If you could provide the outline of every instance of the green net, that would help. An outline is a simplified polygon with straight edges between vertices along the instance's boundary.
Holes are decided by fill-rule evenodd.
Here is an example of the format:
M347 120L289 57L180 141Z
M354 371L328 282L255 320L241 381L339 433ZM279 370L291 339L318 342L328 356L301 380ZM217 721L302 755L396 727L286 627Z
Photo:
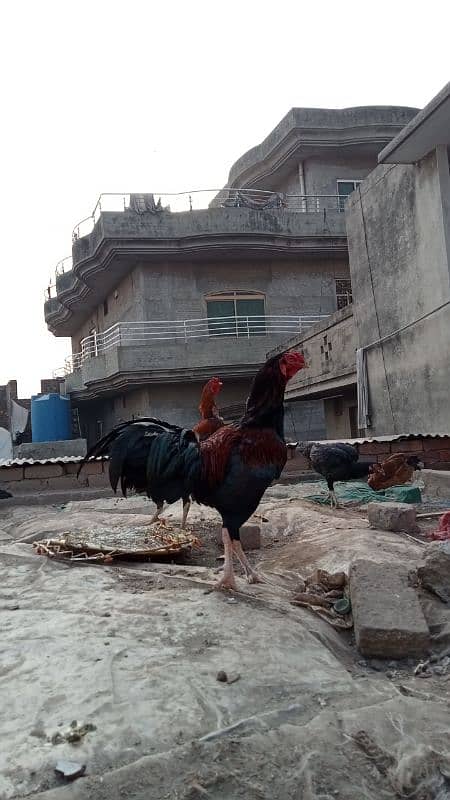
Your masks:
M347 504L362 505L371 502L397 502L413 504L422 502L421 492L418 486L414 485L403 485L391 487L387 489L378 491L372 490L364 481L349 481L335 484L335 491L338 502L344 505ZM304 499L321 504L329 504L329 498L327 486L325 482L320 482L320 493L309 495Z

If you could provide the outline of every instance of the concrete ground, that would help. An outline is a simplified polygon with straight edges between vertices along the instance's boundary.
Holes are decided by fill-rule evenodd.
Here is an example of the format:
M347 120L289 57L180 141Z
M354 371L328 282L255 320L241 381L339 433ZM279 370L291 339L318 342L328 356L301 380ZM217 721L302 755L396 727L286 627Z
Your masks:
M420 562L424 546L402 535L369 529L364 512L315 507L302 498L318 486L273 486L258 510L257 520L262 526L263 548L252 556L266 583L249 586L240 578L236 596L207 591L217 576L214 552L206 566L166 564L126 564L108 566L68 566L34 554L30 541L76 529L92 532L104 526L147 526L152 507L145 499L102 498L36 506L7 503L0 508L0 608L2 624L0 703L0 798L30 797L48 800L158 800L183 798L305 800L370 800L402 797L438 799L450 796L449 666L426 680L414 675L415 663L365 660L356 652L351 632L338 632L308 610L289 605L299 579L319 566L331 571L346 569L354 556L367 556L378 561L401 561L414 568ZM450 609L428 594L420 598L431 629L435 657L450 647ZM68 784L53 769L61 758L87 765L85 776ZM217 524L216 512L195 506L190 515L191 528L206 531ZM94 726L77 742L65 741L65 735L73 721ZM179 505L166 512L167 519L182 517ZM216 680L220 670L227 672L229 684Z

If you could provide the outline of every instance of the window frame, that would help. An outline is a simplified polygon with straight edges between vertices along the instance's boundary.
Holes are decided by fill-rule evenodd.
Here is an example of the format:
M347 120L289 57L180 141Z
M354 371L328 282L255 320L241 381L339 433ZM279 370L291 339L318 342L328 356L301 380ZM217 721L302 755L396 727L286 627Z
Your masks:
M208 327L210 331L210 335L219 336L235 336L239 338L243 336L266 335L266 297L264 293L256 290L225 290L220 292L212 292L204 296L206 311L206 318L208 322ZM229 302L233 304L233 313L227 316L235 319L235 329L227 333L217 334L211 333L213 326L209 324L215 318L208 315L208 302ZM245 315L238 314L237 302L241 300L246 301L256 300L263 302L263 313L259 316L263 318L264 324L261 323L261 330L257 331L251 331L248 325L245 330L239 327L243 323L239 323L239 318Z
M345 211L345 201L349 196L349 195L359 187L363 181L363 179L359 179L349 178L345 179L341 178L336 180L337 189L338 207L338 211L342 213ZM353 184L353 190L349 194L345 195L339 193L339 183Z

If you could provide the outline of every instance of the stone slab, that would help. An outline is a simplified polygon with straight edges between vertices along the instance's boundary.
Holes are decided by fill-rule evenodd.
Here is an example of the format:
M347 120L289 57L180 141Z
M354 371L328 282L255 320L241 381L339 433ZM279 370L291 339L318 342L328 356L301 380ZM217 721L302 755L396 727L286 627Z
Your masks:
M424 587L438 596L445 602L450 602L450 541L437 541L429 544L424 553L424 559L425 563L418 568L418 575Z
M416 592L408 583L408 568L402 564L386 562L376 562L365 559L358 559L350 565L350 588L356 645L363 656L392 659L423 656L428 650L430 645L430 634Z
M423 491L425 495L450 498L450 471L426 469L421 471L421 478L424 483L424 487Z
M368 519L371 526L382 530L397 531L414 531L417 529L416 518L416 511L414 507L408 504L404 503L387 502L383 503L374 502L368 504Z

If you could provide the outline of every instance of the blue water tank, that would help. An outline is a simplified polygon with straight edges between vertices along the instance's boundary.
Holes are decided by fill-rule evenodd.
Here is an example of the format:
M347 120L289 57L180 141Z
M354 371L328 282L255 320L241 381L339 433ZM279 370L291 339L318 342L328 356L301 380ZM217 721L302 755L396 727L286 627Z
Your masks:
M34 396L31 399L31 415L32 437L32 442L45 442L65 440L72 438L72 429L71 408L70 399L54 393L44 395Z

